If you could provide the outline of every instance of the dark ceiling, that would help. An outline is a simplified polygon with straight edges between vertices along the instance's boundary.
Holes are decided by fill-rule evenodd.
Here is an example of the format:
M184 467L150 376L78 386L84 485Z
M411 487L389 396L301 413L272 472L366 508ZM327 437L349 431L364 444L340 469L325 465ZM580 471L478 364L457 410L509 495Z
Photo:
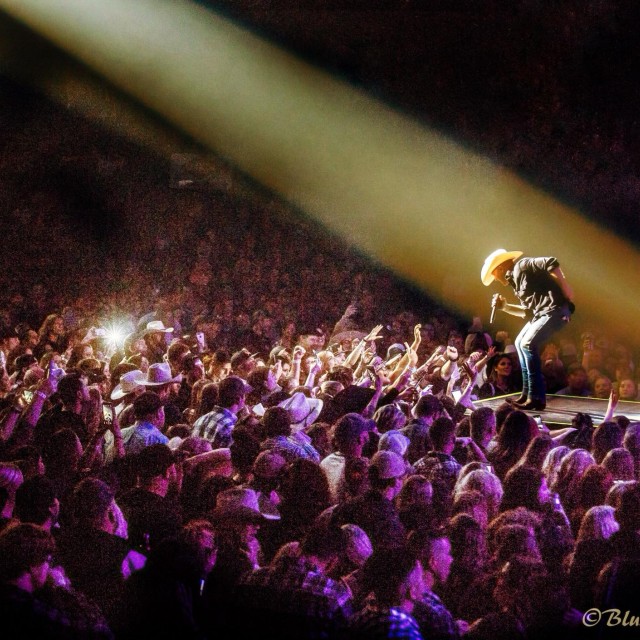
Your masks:
M640 243L635 209L640 195L640 162L638 157L640 94L640 52L637 34L640 23L640 5L631 2L568 0L483 0L433 1L428 3L412 1L377 3L374 11L368 2L222 0L200 2L376 95L380 99L449 134L462 143L493 158L609 226L623 236Z
M636 208L640 195L640 124L640 49L637 36L640 25L640 3L617 0L435 0L426 3L415 0L378 1L371 10L371 3L359 0L199 0L200 4L218 12L324 68L400 110L448 134L461 143L506 166L629 239L640 244ZM6 68L17 63L26 69L22 76L46 83L61 56L53 47L3 16L0 25L0 47ZM3 118L16 118L5 108ZM25 110L19 109L19 118L24 120Z

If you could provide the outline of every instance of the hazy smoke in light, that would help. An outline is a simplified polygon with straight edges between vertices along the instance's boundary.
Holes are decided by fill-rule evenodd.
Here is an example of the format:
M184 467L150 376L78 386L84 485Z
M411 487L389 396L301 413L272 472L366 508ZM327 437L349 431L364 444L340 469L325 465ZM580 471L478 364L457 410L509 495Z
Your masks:
M268 187L275 190L362 249L444 301L468 314L487 318L491 293L480 284L479 271L485 256L498 247L523 250L527 255L557 255L575 291L579 317L584 321L631 329L640 310L638 256L632 247L508 171L405 116L202 7L183 0L56 0L0 0L0 8L40 33L184 131L198 139Z

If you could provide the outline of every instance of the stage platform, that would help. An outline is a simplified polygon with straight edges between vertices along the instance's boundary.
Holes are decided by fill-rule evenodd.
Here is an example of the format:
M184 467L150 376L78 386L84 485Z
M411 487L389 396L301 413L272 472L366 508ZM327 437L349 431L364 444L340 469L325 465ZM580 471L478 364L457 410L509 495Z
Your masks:
M589 414L595 426L602 421L607 409L608 401L596 398L554 395L547 395L547 408L543 411L526 412L540 415L544 423L550 426L565 427L571 424L572 417L579 412ZM632 421L640 421L640 402L620 401L613 415L624 415ZM488 406L495 409L509 397L517 397L518 393L475 401L474 402L475 407Z

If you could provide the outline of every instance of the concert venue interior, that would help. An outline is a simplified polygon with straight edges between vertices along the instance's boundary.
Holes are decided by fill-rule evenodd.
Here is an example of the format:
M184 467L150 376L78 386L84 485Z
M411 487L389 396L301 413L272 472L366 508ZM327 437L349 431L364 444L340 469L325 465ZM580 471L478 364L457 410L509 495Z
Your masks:
M148 637L162 628L182 637L210 638L264 630L288 637L536 637L556 631L580 638L607 626L605 608L640 616L625 588L640 575L640 404L639 262L640 110L640 8L622 1L414 1L367 3L356 0L108 0L0 0L0 337L5 380L0 391L1 551L43 558L20 574L16 565L0 560L0 600L20 623L15 638L38 632L43 637ZM498 415L523 386L514 340L524 320L500 312L489 322L494 293L516 302L514 291L479 281L484 259L498 248L557 258L575 296L573 319L541 352L547 398L529 435L515 454L500 429L483 445L471 413ZM64 377L80 375L98 407L112 403L119 422L121 374L141 371L122 430L92 418L88 400L63 427L78 436L78 457L58 476L63 437L40 437L49 412L75 413L50 379L51 355ZM74 548L82 483L118 509L120 525L108 531L113 557L132 564L125 576L89 580L96 558ZM174 479L145 485L136 469L134 397L166 388L163 423L153 447L171 448ZM251 386L232 420L242 439L200 428L199 420L221 406L220 385L230 371ZM241 488L255 499L260 529L234 548L238 525L227 513ZM272 453L263 425L285 404L297 453ZM211 546L218 551L187 579L189 616L178 616L179 603L167 595L187 566L167 558L198 557ZM339 421L353 412L369 423L369 441L346 454L334 438ZM60 510L47 527L26 515L45 491L36 478L43 477ZM318 580L312 603L273 583L297 580L303 562ZM149 543L149 504L140 508L142 490L160 497L153 512L173 533ZM258 394L258 376L235 366L242 348L277 386ZM437 397L442 414L416 415L424 396ZM359 552L332 556L336 530ZM500 486L491 494L486 478L464 485L464 473L492 475ZM52 313L65 323L55 340L44 326ZM154 322L165 340L155 361L151 339ZM299 506L329 482L316 510ZM49 557L51 575L40 585L36 569ZM209 382L216 400L204 411L202 388ZM292 407L299 401L313 419L296 421ZM166 606L166 616L151 614L151 594ZM348 461L336 486L333 455ZM432 422L450 418L452 450L442 420L429 439ZM534 611L529 593L539 586L542 613ZM12 538L4 533L34 522L39 526ZM188 346L174 363L171 340ZM403 459L403 474L396 471L387 450ZM297 473L309 496L290 489ZM104 598L101 585L113 585L118 597ZM291 466L298 457L314 463L313 469ZM400 558L416 558L403 577ZM138 602L140 621L122 602ZM352 389L340 410L334 396ZM500 359L510 360L510 373L501 374ZM347 381L331 369L348 368ZM469 584L480 596L470 604ZM249 570L232 575L249 558Z

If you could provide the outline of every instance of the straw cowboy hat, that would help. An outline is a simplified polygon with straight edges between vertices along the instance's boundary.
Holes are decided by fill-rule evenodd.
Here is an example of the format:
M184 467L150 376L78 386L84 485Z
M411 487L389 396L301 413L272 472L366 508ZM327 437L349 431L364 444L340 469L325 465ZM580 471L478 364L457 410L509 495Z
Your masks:
M489 286L494 280L493 271L504 262L508 260L515 260L522 256L524 252L518 251L507 251L503 249L497 249L485 259L481 272L481 278L482 282L485 286Z
M139 389L144 390L144 385L146 378L143 372L139 370L134 370L125 373L121 376L118 384L114 388L109 397L113 400L118 400L131 393Z

